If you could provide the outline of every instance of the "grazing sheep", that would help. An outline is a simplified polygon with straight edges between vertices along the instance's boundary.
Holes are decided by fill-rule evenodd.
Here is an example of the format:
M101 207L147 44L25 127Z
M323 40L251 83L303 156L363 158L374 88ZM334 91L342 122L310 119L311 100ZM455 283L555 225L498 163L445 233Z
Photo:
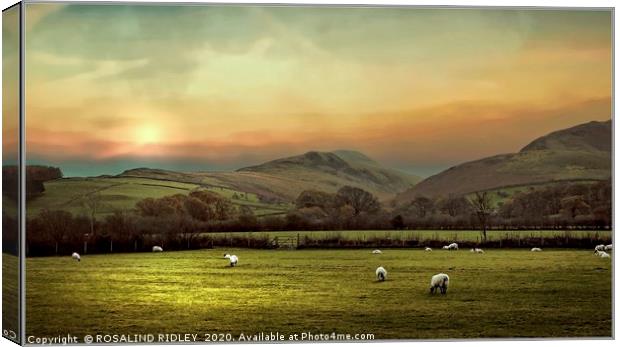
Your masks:
M229 255L231 254L225 253L224 256L225 259L230 259L231 256Z
M470 252L479 253L481 254L485 252L482 249L478 248L472 248L470 251Z
M442 249L447 250L450 248L448 247L450 246L446 245L442 247Z
M611 245L613 244L609 244L608 246L607 244L604 248L605 251L612 251L613 246Z
M458 250L458 244L456 243L452 243L450 244L449 244L447 249L450 250Z
M429 247L425 247L425 251L431 251L433 250Z
M230 266L233 267L237 265L238 261L238 257L235 255L231 255L229 259L230 261Z
M530 250L533 252L541 252L542 250L541 248L535 247Z
M604 258L610 258L610 255L604 251L595 251L595 253L596 255L601 257Z
M163 248L159 246L153 246L152 251L155 252L163 252Z
M75 251L72 255L72 259L77 260L79 263L81 260L81 259L80 255L76 252Z
M376 269L376 276L378 281L385 281L387 277L387 271L381 266Z
M377 249L375 250L374 251L373 249L372 254L382 254L382 251Z
M595 254L598 251L604 251L606 246L603 244L599 244L601 245L597 245L594 250Z
M447 292L449 281L449 277L447 274L441 273L433 276L432 275L430 286L430 294L434 294L437 288L439 288L441 293L442 294L446 294Z

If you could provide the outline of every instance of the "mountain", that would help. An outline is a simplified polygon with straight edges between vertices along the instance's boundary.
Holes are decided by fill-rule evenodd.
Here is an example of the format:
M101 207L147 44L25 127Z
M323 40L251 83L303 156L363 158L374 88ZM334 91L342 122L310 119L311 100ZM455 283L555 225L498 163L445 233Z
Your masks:
M293 202L302 191L311 189L329 192L334 192L344 185L355 186L366 190L384 200L392 198L397 194L411 188L420 181L419 177L383 167L379 163L359 152L344 150L330 152L321 152L313 151L300 155L273 160L259 165L242 168L232 172L208 172L186 173L141 168L125 171L120 175L126 177L140 177L191 183L214 187L228 188L257 195L264 201L281 202Z
M554 132L536 139L527 145L517 153L502 154L457 165L424 180L411 189L397 196L396 202L409 200L416 196L425 196L432 197L464 194L504 187L538 184L556 181L601 180L611 178L611 153L612 135L611 120L604 122L594 121Z
M383 193L400 193L410 188L416 183L420 181L419 177L413 176L390 169L384 168L378 163L361 153L353 151L341 151L331 152L318 152L312 151L301 155L275 160L256 166L239 169L238 172L246 172L261 173L284 177L294 177L300 181L315 184L321 182L327 185L326 192L343 185L354 185L372 192Z

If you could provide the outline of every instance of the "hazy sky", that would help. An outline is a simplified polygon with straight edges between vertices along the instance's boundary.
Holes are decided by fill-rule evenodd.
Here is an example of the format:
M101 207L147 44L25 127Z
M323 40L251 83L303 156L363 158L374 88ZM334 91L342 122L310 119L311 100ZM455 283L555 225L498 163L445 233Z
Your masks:
M27 4L26 9L26 78L27 155L30 162L60 165L67 175L114 173L126 168L146 166L188 170L232 169L310 150L355 149L387 165L426 176L454 164L504 152L515 152L539 135L587 121L611 118L611 12L528 10L296 7L72 5Z

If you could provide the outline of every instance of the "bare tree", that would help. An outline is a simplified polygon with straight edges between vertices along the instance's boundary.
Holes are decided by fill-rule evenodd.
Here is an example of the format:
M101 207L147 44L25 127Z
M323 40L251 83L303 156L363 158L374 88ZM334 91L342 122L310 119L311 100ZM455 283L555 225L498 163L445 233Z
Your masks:
M88 215L90 222L90 235L94 236L95 232L96 214L102 209L103 205L103 200L101 194L98 192L93 192L85 195L82 199L82 205L86 211Z
M427 216L427 214L431 214L434 207L434 205L433 201L426 197L421 196L417 196L411 203L412 208L413 207L416 214L419 218L423 218Z
M346 205L352 207L354 216L356 217L361 213L367 213L371 214L377 212L382 208L376 197L370 193L360 188L349 186L343 186L337 193L335 198L336 204L339 208Z
M69 234L73 220L73 216L70 212L59 210L49 210L45 209L40 212L38 217L42 222L45 233L55 242L55 254L58 255L59 245Z
M487 241L487 236L488 220L493 211L490 196L485 192L476 192L474 196L468 199L476 215L481 227L481 232L483 241Z

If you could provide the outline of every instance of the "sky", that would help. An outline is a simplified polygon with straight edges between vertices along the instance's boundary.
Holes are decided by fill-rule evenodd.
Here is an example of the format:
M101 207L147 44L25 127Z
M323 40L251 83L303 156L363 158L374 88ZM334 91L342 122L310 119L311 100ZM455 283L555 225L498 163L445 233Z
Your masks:
M610 11L475 9L214 6L84 5L26 4L26 74L27 162L60 166L67 176L115 174L125 169L144 166L181 170L230 170L312 150L328 151L339 149L357 150L390 167L425 176L460 163L500 153L515 152L541 134L593 120L608 120L611 116L612 16Z

